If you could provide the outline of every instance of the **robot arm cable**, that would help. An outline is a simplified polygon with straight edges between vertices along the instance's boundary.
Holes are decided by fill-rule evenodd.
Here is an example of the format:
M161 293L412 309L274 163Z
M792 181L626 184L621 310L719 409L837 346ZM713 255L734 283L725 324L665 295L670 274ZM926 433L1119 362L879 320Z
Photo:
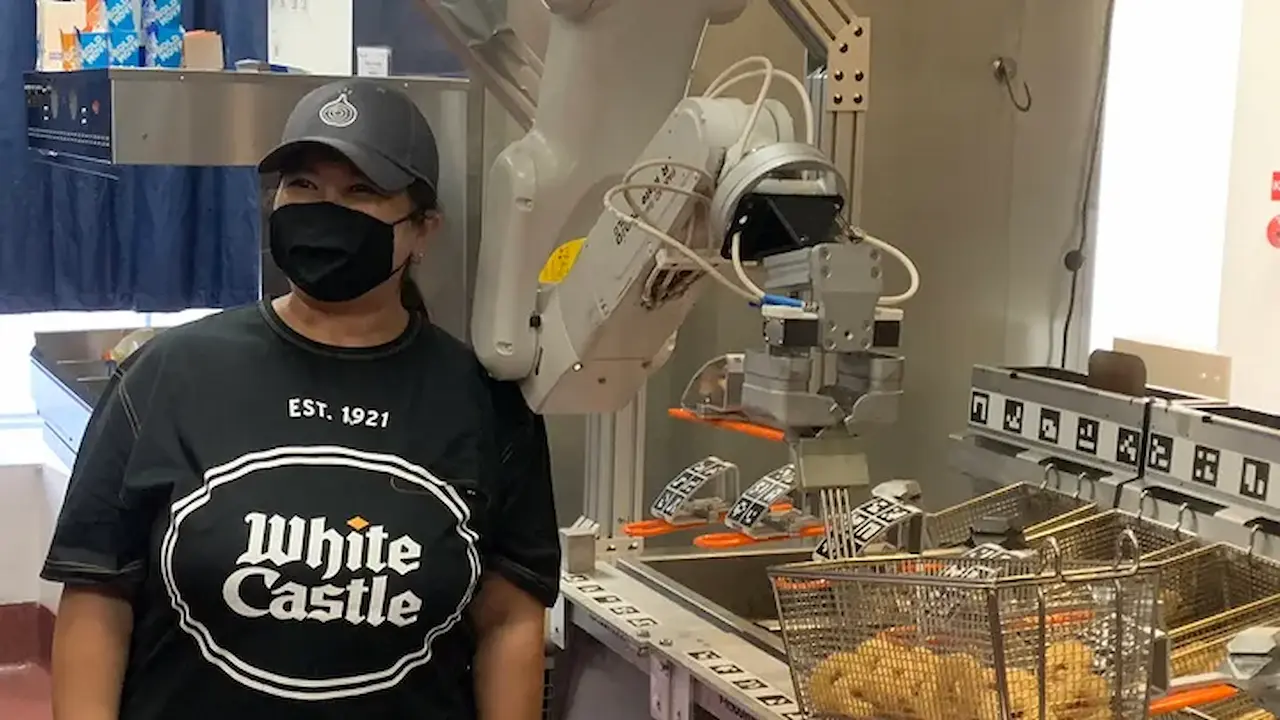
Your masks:
M653 189L673 192L691 197L703 202L709 202L709 198L704 194L698 192L656 183L637 183L632 180L638 172L647 168L662 165L667 165L699 175L704 179L711 179L704 171L696 167L664 159L644 161L633 166L624 177L622 183L611 188L604 196L604 207L621 221L635 226L656 238L694 263L711 277L731 291L750 302L759 302L761 297L742 288L728 279L706 259L677 239L652 224L643 209L637 208L629 193L633 190ZM613 198L621 194L633 214L628 214L614 204Z
M798 305L799 301L769 294L751 280L741 259L740 236L734 234L730 244L730 259L738 282L732 281L699 253L654 225L630 195L630 191L650 189L676 192L706 203L711 200L706 194L656 183L636 183L634 176L646 168L665 165L697 174L703 180L713 180L701 168L665 160L645 160L631 167L620 183L605 194L604 207L617 218L646 232L694 263L716 281L740 297L754 303ZM763 81L739 139L727 153L726 164L736 163L742 156L767 98L774 77L781 77L796 90L804 109L807 142L813 144L816 124L812 104L803 84L793 75L775 68L767 57L757 56L740 60L721 73L708 87L706 97L714 99L741 82L762 75ZM862 239L901 262L909 274L909 287L905 292L882 299L881 304L885 306L897 305L913 297L919 289L919 274L915 265L905 253L889 243L859 231ZM630 214L615 205L614 198L622 194ZM761 69L739 72L741 68L753 64L761 65Z
M903 265L909 275L909 284L907 290L897 295L882 298L878 304L882 306L894 306L900 304L913 297L919 289L920 279L918 270L914 263L904 252L888 242L862 232L862 239L866 242L894 258Z
M674 191L708 203L711 199L705 195L692 191L649 183L634 183L633 178L640 170L659 165L670 165L699 175L705 180L712 179L701 169L664 160L652 160L638 163L629 170L622 183L610 189L604 197L604 207L621 220L637 227L655 237L696 264L711 277L735 294L753 303L795 304L794 299L771 296L753 283L747 275L741 261L737 235L731 243L733 265L741 285L732 281L698 253L652 224L642 211L637 210L628 191L649 188ZM768 57L754 56L736 62L719 75L708 87L705 97L716 98L738 83L762 75L763 81L738 140L726 155L726 164L733 164L740 160L765 104L774 76L781 77L796 90L804 109L807 142L814 143L815 121L812 103L803 84L791 74L775 69ZM627 214L613 203L613 198L622 193L632 214ZM745 72L738 72L744 67L752 64L761 65L761 69Z
M719 75L708 87L705 97L716 98L732 87L746 80L763 75L763 81L739 140L731 150L727 162L734 163L744 154L745 146L754 129L759 115L763 108L774 78L780 77L791 85L796 92L801 102L804 114L804 124L806 131L806 142L811 145L815 143L816 121L812 102L805 87L794 75L774 68L772 62L765 56L752 56L736 62ZM761 69L744 72L732 75L743 67L751 64L760 64Z

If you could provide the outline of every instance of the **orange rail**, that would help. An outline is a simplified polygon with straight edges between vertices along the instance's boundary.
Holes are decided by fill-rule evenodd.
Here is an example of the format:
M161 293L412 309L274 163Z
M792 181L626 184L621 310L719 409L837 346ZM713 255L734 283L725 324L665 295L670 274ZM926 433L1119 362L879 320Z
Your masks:
M717 428L745 434L760 439L777 442L785 441L785 433L775 428L739 420L715 418L701 418L691 411L681 408L671 408L667 410L669 416L676 419L710 425Z
M705 549L725 549L797 538L817 537L826 533L823 525L814 525L805 528L796 534L763 539L756 539L739 532L712 533L699 536L693 540L695 546Z

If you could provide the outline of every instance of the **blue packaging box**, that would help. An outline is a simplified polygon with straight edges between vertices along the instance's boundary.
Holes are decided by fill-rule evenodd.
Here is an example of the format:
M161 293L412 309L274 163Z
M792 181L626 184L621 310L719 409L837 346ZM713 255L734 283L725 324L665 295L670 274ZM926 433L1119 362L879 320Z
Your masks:
M143 0L142 23L143 27L148 28L157 27L163 29L176 29L181 25L182 7L181 0Z
M146 67L167 68L181 68L183 56L183 31L181 27L167 28L153 26L148 29L144 54L144 63Z
M110 61L110 38L109 33L101 32L77 32L78 49L80 56L80 69L87 70L108 68Z
M142 42L139 32L127 31L110 33L109 62L110 67L140 67L142 63Z
M107 29L112 33L125 32L138 32L142 27L141 20L136 11L134 0L106 0Z

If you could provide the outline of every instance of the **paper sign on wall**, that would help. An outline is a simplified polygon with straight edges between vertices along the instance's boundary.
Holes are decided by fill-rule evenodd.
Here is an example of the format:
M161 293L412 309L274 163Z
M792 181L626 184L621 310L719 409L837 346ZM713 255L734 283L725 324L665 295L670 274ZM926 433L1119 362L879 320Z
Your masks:
M1271 182L1271 201L1280 201L1280 172L1273 172Z
M270 0L268 7L268 63L296 68L311 74L345 76L352 76L354 47L353 34L353 0Z
M356 49L356 74L361 77L389 77L391 73L391 48L384 46L361 46Z

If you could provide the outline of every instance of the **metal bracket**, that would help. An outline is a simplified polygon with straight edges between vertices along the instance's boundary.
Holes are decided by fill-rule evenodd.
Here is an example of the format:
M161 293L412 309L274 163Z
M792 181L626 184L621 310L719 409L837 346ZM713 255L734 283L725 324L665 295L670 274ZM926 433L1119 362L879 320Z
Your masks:
M650 715L653 720L693 720L695 701L692 685L691 675L687 669L664 656L655 653L650 656Z
M847 25L838 32L828 48L828 64L826 110L834 113L865 112L868 106L869 94L868 70L870 62L870 19L862 17Z
M548 611L547 634L548 645L558 650L567 650L567 644L569 622L568 613L568 604L563 594L557 597L555 605Z
M585 517L581 517L570 527L558 529L561 548L561 569L565 572L573 574L589 574L594 568L597 551L596 545L599 534L599 524Z
M635 556L641 554L644 549L644 540L639 538L620 537L622 538L598 538L595 544L595 556L597 561L611 563L621 558Z

